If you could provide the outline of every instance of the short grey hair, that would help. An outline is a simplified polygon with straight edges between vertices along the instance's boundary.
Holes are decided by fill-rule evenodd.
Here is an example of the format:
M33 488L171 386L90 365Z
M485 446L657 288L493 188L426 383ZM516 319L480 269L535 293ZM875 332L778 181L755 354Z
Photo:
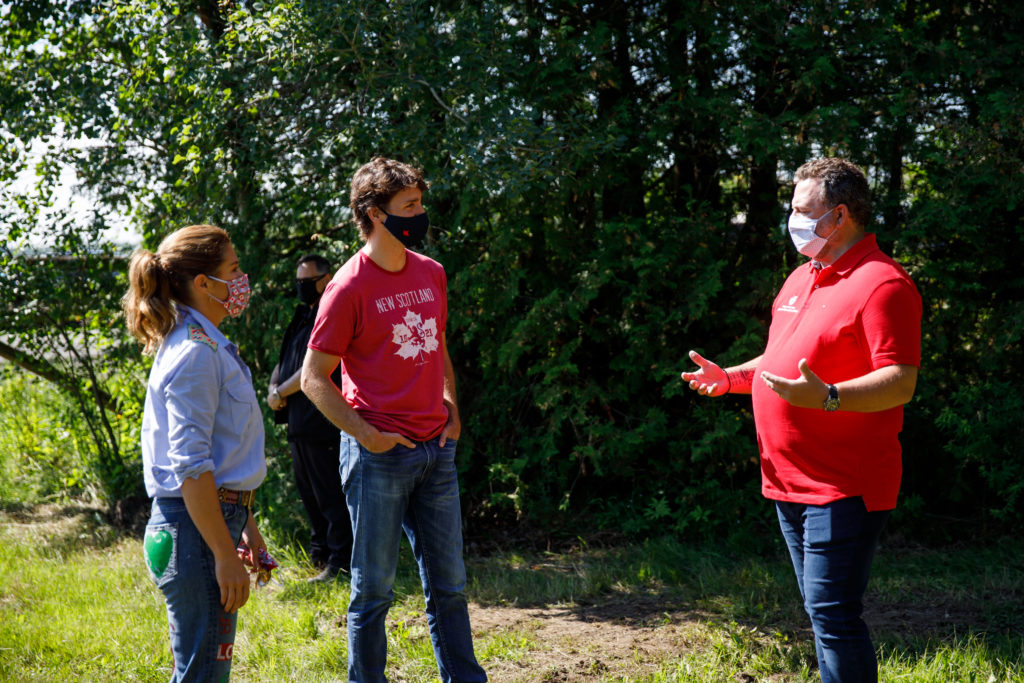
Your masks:
M861 169L853 163L841 158L820 158L806 163L799 167L794 176L794 182L810 179L821 180L820 199L829 206L844 204L848 207L851 217L858 226L863 228L870 222L872 215L872 205L869 186L865 175Z

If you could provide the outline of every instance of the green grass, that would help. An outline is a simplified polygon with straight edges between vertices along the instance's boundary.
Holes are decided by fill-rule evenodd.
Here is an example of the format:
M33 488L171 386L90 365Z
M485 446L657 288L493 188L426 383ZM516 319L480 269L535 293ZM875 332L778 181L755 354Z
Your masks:
M494 681L816 681L813 646L785 557L763 557L688 547L668 539L625 547L580 547L568 553L506 553L468 559L476 652ZM169 675L170 660L163 600L145 573L138 539L112 531L92 507L70 504L0 509L0 681L165 681ZM996 546L945 550L882 548L868 599L883 681L1024 681L1023 551L1013 542ZM297 550L271 546L286 567L269 589L257 590L240 613L233 681L333 681L345 679L347 585L313 586L300 581L313 573ZM389 616L389 677L395 681L434 681L436 674L417 573L407 548L403 548L394 605Z

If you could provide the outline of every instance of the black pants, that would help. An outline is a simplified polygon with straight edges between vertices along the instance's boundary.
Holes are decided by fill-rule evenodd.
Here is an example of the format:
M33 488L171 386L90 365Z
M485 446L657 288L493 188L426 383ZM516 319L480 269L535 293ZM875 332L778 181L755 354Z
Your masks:
M288 439L298 491L311 524L311 538L310 557L314 564L318 566L325 564L347 570L351 567L352 532L351 523L340 479L339 456L339 438L328 440Z

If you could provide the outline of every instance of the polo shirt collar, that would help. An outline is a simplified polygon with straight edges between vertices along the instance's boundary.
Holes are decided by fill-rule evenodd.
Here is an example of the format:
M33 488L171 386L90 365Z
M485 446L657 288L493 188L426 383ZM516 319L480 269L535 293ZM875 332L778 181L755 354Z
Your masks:
M842 277L851 271L867 256L878 249L876 235L872 233L866 233L862 239L849 249L832 265L823 267L819 272L820 276L831 274ZM814 269L814 261L809 263L810 268Z

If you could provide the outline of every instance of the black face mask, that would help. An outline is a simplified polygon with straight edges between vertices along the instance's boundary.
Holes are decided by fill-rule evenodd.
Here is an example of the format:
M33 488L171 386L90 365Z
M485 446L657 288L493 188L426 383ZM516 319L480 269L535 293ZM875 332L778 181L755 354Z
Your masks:
M429 219L426 212L408 218L384 213L387 217L384 223L386 229L407 248L412 248L418 246L425 236L429 225Z
M305 278L305 279L296 279L297 296L303 303L310 306L318 302L322 293L317 291L317 283L322 276L314 279Z

